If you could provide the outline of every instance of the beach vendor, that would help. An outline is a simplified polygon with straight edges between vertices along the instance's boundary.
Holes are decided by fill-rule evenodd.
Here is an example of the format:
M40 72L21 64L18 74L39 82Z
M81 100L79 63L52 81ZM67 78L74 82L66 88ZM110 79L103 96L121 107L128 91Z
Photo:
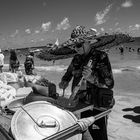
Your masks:
M27 75L33 75L34 63L34 53L32 52L30 52L29 55L26 56L26 59L24 63L25 71Z
M4 56L0 48L0 73L2 73L2 69L4 64Z
M71 36L71 38L66 42L65 43L66 46L72 46L71 49L74 49L77 53L72 60L70 65L68 67L66 72L62 78L60 84L59 82L59 87L64 90L68 87L68 85L72 78L73 78L71 91L72 90L73 91L75 86L77 85L83 76L86 84L86 94L83 100L83 102L87 100L88 102L92 103L95 107L99 108L100 107L104 107L108 109L113 107L113 93L112 89L114 85L114 81L112 71L111 65L109 59L107 55L104 51L100 51L95 49L91 46L91 42L97 42L97 40L93 37L95 37L92 33L92 35L86 30L84 26L78 26L72 31ZM95 122L95 125L99 126L97 128L99 129L94 129L93 127L89 127L89 130L91 135L94 140L108 140L107 131L107 117L104 117ZM85 117L93 116L99 113L100 113L100 111L94 109L93 111L89 111L82 114L83 119ZM92 64L91 67L88 67L87 64L90 61L88 60L92 60ZM85 138L86 140L86 136L83 135L83 139Z
M10 54L9 67L9 71L13 72L14 74L17 70L18 72L18 69L20 65L20 63L17 57L16 51L13 49L10 50Z

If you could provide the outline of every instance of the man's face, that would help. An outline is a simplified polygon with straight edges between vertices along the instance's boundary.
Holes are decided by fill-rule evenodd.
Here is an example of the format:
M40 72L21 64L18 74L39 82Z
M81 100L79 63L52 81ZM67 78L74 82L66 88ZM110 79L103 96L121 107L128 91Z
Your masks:
M78 44L78 45L74 47L76 48L74 48L77 53L82 55L83 53L84 55L84 51L83 44Z
M77 53L81 55L84 54L86 54L89 50L90 46L89 48L90 44L89 46L89 41L85 41L83 44L79 44L76 46L74 47L76 48L74 48Z

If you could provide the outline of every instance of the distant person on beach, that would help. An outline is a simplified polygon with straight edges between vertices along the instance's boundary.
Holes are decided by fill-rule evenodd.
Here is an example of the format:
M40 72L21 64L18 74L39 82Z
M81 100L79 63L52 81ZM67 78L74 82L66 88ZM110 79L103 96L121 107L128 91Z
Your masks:
M13 72L14 74L17 70L18 71L20 64L20 63L17 57L16 51L13 49L10 50L10 54L9 67L9 71Z
M129 52L131 52L131 47L129 47Z
M34 63L34 53L32 52L30 52L29 55L26 56L26 59L24 63L25 71L27 75L33 75Z
M0 73L2 73L2 69L4 65L4 56L0 48Z
M137 53L140 54L140 48L137 48Z
M53 60L53 66L55 64L55 60Z
M65 45L71 46L73 46L69 44L75 44L75 46L71 49L74 49L77 53L72 60L66 72L62 78L60 83L59 84L59 88L63 89L64 91L68 86L68 85L72 78L73 78L72 85L72 90L71 88L72 92L74 88L79 82L83 76L86 81L86 96L82 98L84 99L81 101L87 101L91 104L93 104L96 108L102 107L106 109L112 108L114 104L113 93L113 91L111 90L114 86L114 82L111 65L108 56L104 51L100 51L93 48L90 44L91 42L95 42L97 41L93 36L92 40L90 35L89 37L88 31L86 31L85 27L81 26L77 26L72 32L71 35L71 39L66 42ZM107 117L104 117L100 119L96 121L95 120L95 125L98 125L97 129L94 129L93 126L89 127L89 131L93 139L94 140L108 140L107 131ZM82 113L82 118L96 115L103 112L95 109L93 110ZM88 68L87 63L90 61L88 60L92 60L92 66ZM82 138L87 140L87 137L85 132Z
M120 53L122 56L124 53L124 49L121 45L121 47L119 47Z

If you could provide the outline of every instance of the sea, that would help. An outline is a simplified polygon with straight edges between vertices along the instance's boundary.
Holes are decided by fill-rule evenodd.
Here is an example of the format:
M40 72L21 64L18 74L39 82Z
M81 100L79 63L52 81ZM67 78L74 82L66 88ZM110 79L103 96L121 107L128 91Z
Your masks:
M130 48L130 43L129 46L125 45L124 48L124 52L122 53L120 53L119 46L114 47L107 52L109 57L112 68L113 73L115 78L118 76L116 75L122 74L127 71L127 72L132 71L136 72L140 70L140 53L138 52L137 51L138 45L136 45ZM56 84L58 93L62 94L62 90L59 89L58 85L61 80L62 77L66 71L68 66L70 63L72 59L72 58L57 60L53 63L53 61L48 61L40 60L39 58L35 57L34 60L35 64L35 68L34 72L35 74L40 75L44 77L50 81ZM24 73L24 67L25 55L19 54L18 54L18 58L20 62L20 70ZM5 56L5 60L4 71L8 71L9 63L9 55ZM69 95L71 91L71 82L65 92ZM113 88L117 90L118 87L114 86L116 87Z
M108 128L108 132L109 140L140 140L140 116L140 82L140 53L137 52L137 48L140 46L133 46L129 45L124 47L124 53L120 53L119 46L110 50L109 50L108 54L111 64L114 78L115 82L113 90L114 92L115 102L116 102L111 113L109 117ZM58 85L61 80L62 77L66 71L68 66L70 63L72 58L67 59L57 60L56 60L54 64L53 61L44 61L39 59L35 57L34 62L35 60L35 68L34 73L38 75L40 75L46 78L55 84L57 88L57 94L58 92L61 96L63 92L58 86ZM21 66L20 65L20 69L24 74L24 66L25 56L18 54L18 58L20 62ZM9 56L5 56L5 60L4 71L8 71L9 63ZM69 97L71 92L71 82L70 82L68 87L65 91L65 96ZM122 111L128 109L131 111ZM130 50L129 47L133 47ZM137 108L137 113L135 109L135 108Z

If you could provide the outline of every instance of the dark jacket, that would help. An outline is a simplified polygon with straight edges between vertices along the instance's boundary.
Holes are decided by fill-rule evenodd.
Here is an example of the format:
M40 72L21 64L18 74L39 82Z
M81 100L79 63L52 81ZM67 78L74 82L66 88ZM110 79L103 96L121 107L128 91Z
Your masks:
M94 85L98 87L102 87L105 86L110 89L112 89L114 85L114 81L112 71L111 65L107 54L105 52L97 50L92 51L92 49L88 55L89 56L79 55L80 54L75 55L73 59L66 72L62 78L62 82L63 80L69 82L70 82L73 76L72 89L79 83L79 82L82 77L82 72L83 66L86 66L90 58L91 59L93 60L92 67L92 76L94 77L92 83L87 82L87 87L90 87Z
M29 55L26 57L26 59L24 63L26 69L32 69L34 67L34 63L33 56Z

